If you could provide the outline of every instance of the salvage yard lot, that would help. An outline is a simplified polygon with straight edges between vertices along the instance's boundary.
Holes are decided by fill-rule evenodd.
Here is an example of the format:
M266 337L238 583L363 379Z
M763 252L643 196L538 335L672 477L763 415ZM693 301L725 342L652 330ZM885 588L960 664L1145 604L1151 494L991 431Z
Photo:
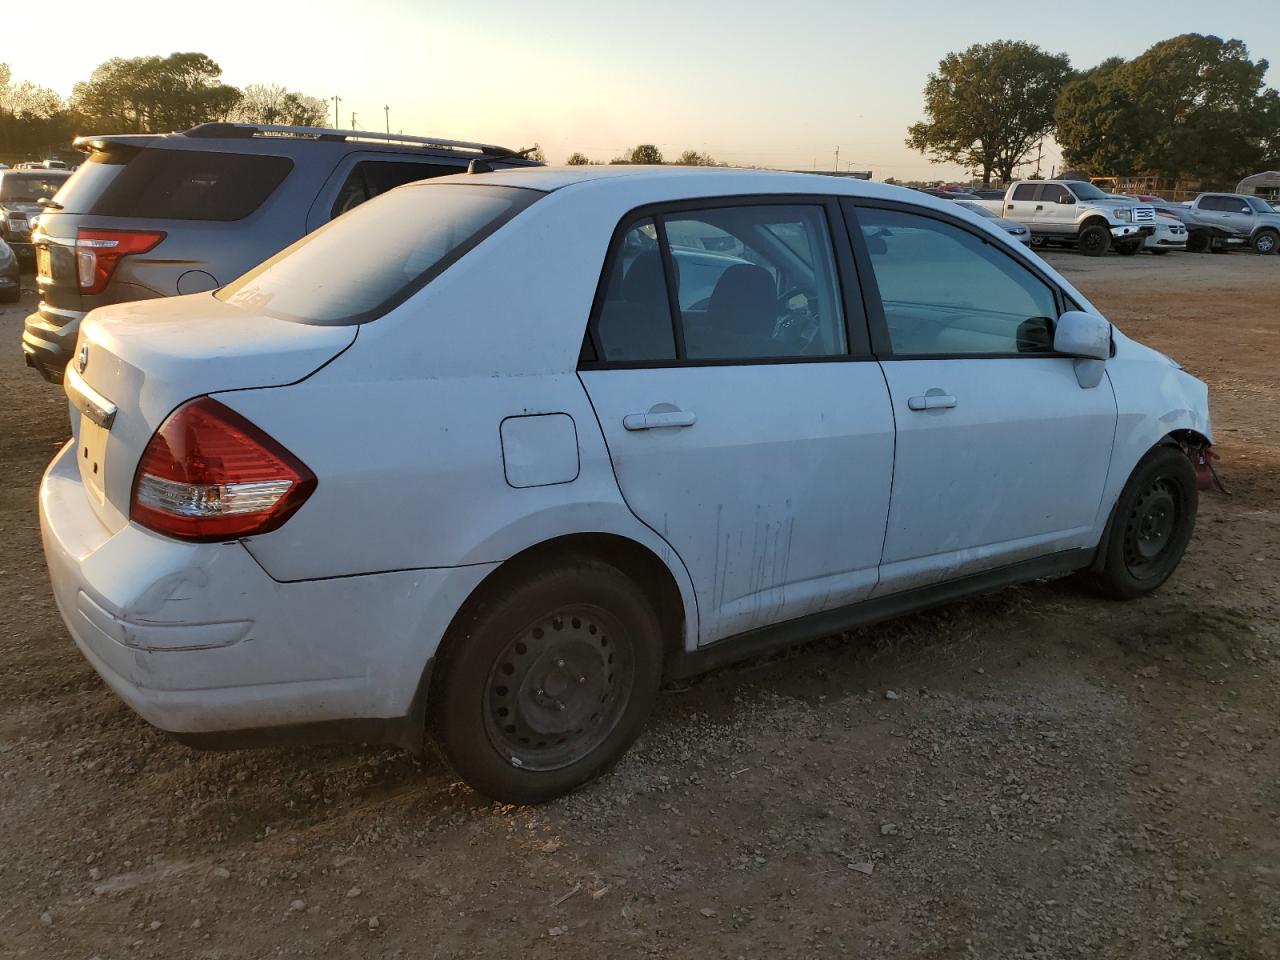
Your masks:
M221 754L193 753L146 726L115 698L76 651L54 611L39 546L34 495L41 471L68 433L65 398L21 365L19 329L32 295L0 317L0 635L6 661L0 685L0 954L36 958L461 957L465 956L722 957L1280 957L1280 258L1247 255L1089 258L1057 251L1046 256L1128 333L1172 355L1209 384L1222 474L1233 495L1203 494L1197 535L1179 572L1155 595L1127 605L1098 600L1060 583L1025 586L787 651L667 689L642 739L611 775L568 798L536 809L493 806L456 783L433 757L420 762L388 748L328 747Z

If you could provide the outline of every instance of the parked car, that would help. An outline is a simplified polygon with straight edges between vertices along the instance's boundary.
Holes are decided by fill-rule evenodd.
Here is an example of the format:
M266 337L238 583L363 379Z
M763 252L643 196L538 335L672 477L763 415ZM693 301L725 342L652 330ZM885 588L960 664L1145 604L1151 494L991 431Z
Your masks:
M975 194L967 191L951 190L946 190L941 188L919 187L917 190L922 193L941 199L955 200L968 199L978 199Z
M1146 238L1143 249L1153 254L1163 255L1176 250L1187 250L1188 234L1186 226L1177 218L1157 212L1154 232Z
M100 305L217 289L302 236L368 199L402 183L464 171L473 159L502 168L534 163L501 146L420 137L316 128L210 123L176 134L79 137L74 143L89 156L49 206L34 237L40 304L26 320L22 347L26 362L50 382L61 382L84 313Z
M4 239L0 239L0 302L7 303L17 303L20 298L20 267L18 257Z
M971 191L976 198L986 200L1002 200L1006 191L1001 189L981 188L976 188Z
M57 606L86 659L141 716L193 744L222 747L302 737L381 739L419 747L429 728L457 772L484 795L511 802L545 801L602 773L637 736L663 679L1017 581L1081 572L1114 597L1147 595L1173 573L1192 534L1198 499L1191 455L1204 457L1211 438L1206 386L1169 359L1119 333L1071 284L1019 244L949 203L873 182L758 171L573 166L454 176L401 187L328 224L217 292L101 307L85 320L66 383L75 434L48 468L40 490L41 528ZM684 250L720 267L713 285L677 266Z
M1223 253L1236 246L1248 246L1249 238L1230 229L1222 221L1200 212L1185 204L1160 201L1151 203L1158 216L1167 216L1179 220L1187 229L1186 251L1195 253L1212 252Z
M957 200L958 205L986 219L993 220L994 224L1020 242L1029 246L1031 242L1030 230L1022 224L1002 218L980 204L964 200Z
M1211 193L1201 193L1189 206L1196 211L1220 222L1225 229L1247 238L1251 246L1257 253L1267 255L1275 253L1280 246L1280 215L1262 198L1250 195Z
M22 259L29 260L33 257L31 220L43 212L40 200L54 197L71 174L62 171L24 170L0 170L0 235Z
M1003 201L977 201L998 215L1023 224L1030 229L1034 246L1054 244L1074 246L1088 256L1102 256L1110 247L1121 253L1137 253L1155 228L1155 212L1149 205L1128 203L1116 204L1113 196L1084 181L1066 180L1014 181L1009 187Z

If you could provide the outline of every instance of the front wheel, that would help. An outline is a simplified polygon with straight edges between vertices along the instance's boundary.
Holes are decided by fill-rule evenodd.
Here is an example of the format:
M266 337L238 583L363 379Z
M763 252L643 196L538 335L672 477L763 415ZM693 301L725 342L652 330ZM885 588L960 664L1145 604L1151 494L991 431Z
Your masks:
M1116 253L1123 256L1134 256L1139 252L1143 245L1141 241L1138 242L1132 242L1121 244L1116 244L1114 248Z
M1081 252L1087 256L1096 257L1101 256L1106 253L1110 245L1110 234L1107 228L1097 225L1084 228L1080 233L1078 239L1078 245Z
M1132 599L1150 592L1162 585L1178 566L1193 533L1198 504L1198 488L1194 470L1187 456L1178 447L1162 446L1151 450L1136 467L1117 502L1102 567L1094 576L1095 583L1107 594L1117 599Z
M1275 253L1280 242L1280 234L1270 230L1265 230L1260 232L1253 238L1252 245L1256 253L1263 255L1269 255Z
M433 733L445 757L459 776L477 791L499 802L538 803L563 795L600 775L616 762L636 738L656 698L661 676L661 627L652 604L631 578L615 567L592 558L578 556L493 587L465 612L447 639L432 686Z

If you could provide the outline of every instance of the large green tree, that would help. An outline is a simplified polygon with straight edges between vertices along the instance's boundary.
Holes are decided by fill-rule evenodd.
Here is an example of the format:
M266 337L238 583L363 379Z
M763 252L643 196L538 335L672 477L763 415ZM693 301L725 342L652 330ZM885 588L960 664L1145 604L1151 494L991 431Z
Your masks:
M1189 174L1227 182L1274 159L1280 144L1280 111L1276 91L1263 88L1267 60L1251 60L1244 42L1188 33L1156 44L1133 60L1110 59L1064 87L1056 112L1057 136L1067 162L1096 174L1158 174L1172 178Z
M0 63L0 158L8 162L30 158L39 159L69 145L72 134L73 120L60 96L53 90L25 81L15 83L8 65Z
M93 126L108 132L163 132L185 129L207 121L226 119L241 97L240 90L220 82L221 67L206 55L199 53L175 53L165 57L114 58L97 67L88 80L74 85L71 106Z
M1012 179L1014 168L1026 158L1033 146L1053 129L1055 105L1062 86L1073 74L1066 54L1051 54L1027 42L1003 40L972 46L959 53L950 53L940 62L937 71L930 74L924 90L926 119L909 127L906 144L938 162L951 162L982 172L983 184L990 184L993 172L1005 180Z

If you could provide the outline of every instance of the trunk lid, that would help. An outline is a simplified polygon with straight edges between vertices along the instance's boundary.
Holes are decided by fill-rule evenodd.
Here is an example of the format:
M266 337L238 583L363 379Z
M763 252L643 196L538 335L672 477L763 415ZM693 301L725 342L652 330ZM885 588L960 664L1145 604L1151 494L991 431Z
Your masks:
M359 327L322 327L273 318L222 302L209 293L120 304L95 310L86 317L66 380L78 460L87 495L103 523L113 531L127 524L134 471L144 448L163 421L179 404L198 396L220 391L278 386L300 381L346 349L355 340Z

